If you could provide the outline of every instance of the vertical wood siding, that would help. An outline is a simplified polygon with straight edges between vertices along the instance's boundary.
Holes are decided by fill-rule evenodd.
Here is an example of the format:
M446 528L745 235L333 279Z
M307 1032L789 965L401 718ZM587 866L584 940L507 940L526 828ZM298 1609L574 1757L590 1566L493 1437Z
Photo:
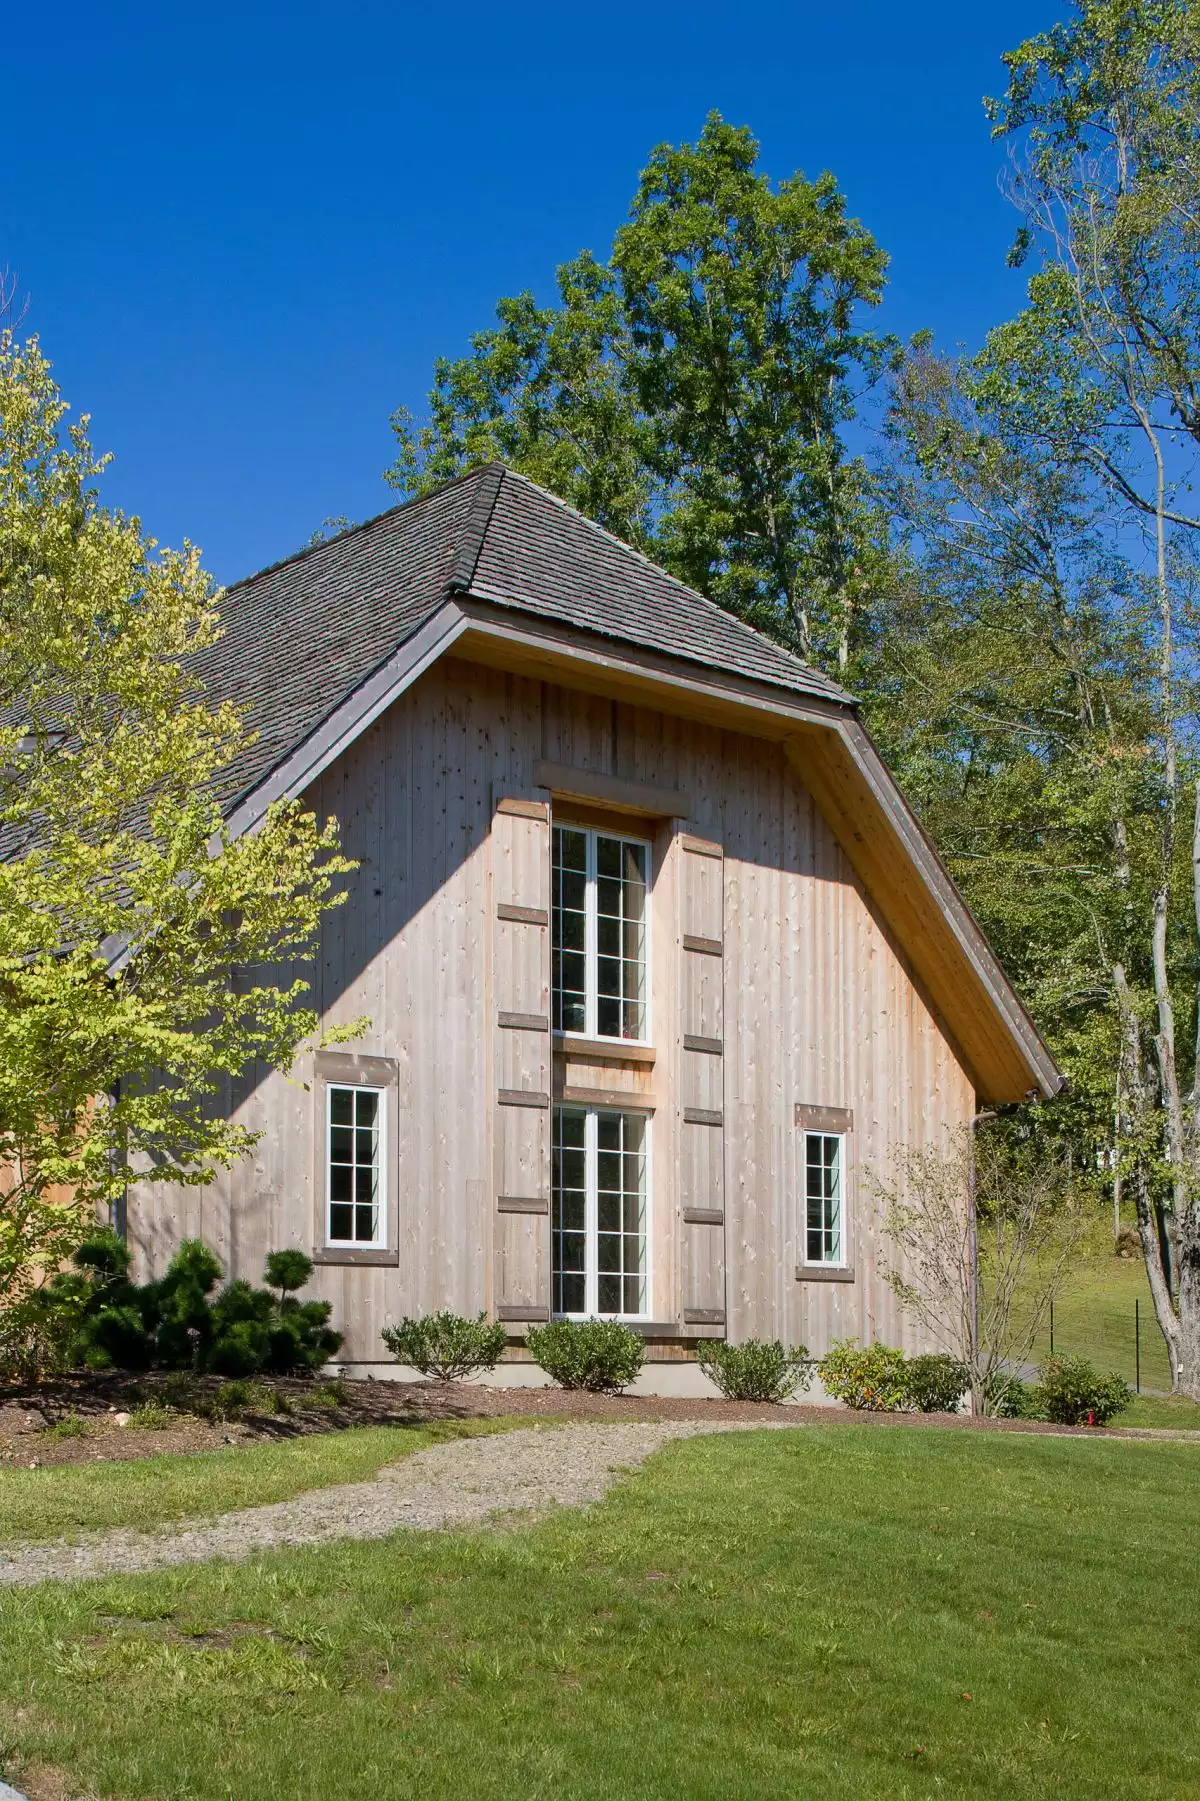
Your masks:
M396 1062L399 1252L395 1267L320 1267L313 1287L332 1301L352 1359L381 1358L380 1326L401 1316L447 1306L468 1314L548 1295L548 1216L499 1210L500 1195L535 1196L548 1189L548 1111L500 1105L500 1091L551 1087L548 1034L498 1023L501 1014L548 1014L548 929L499 916L498 905L549 908L546 826L528 814L495 812L501 798L538 798L533 767L538 758L680 790L691 798L691 818L654 829L654 885L651 899L653 1067L560 1068L557 1082L652 1092L652 1317L683 1326L683 1310L725 1311L729 1337L781 1336L819 1353L834 1335L917 1343L881 1276L871 1180L890 1175L903 1146L945 1143L974 1111L970 1076L780 746L451 659L436 664L309 792L315 810L338 815L347 852L359 861L344 905L326 919L317 959L304 970L327 1023L369 1022L355 1049ZM203 1235L235 1274L257 1279L269 1248L312 1245L314 1128L310 1057L287 1076L257 1068L229 1089L224 1102L263 1136L254 1153L204 1189L135 1189L129 1229L141 1271L160 1271L180 1237ZM852 1109L849 1183L854 1283L800 1282L800 1175L796 1104ZM725 1224L684 1224L683 1209L723 1213ZM684 949L684 936L722 942L722 956ZM684 1122L684 1108L722 1117L720 1125ZM685 1047L685 1038L720 1041L721 1051Z

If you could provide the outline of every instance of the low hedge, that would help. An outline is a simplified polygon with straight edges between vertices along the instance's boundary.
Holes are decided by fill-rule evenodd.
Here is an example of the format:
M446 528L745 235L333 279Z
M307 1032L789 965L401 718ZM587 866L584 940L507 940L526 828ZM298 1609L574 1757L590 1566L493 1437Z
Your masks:
M563 1389L615 1394L621 1392L636 1379L644 1359L644 1341L627 1327L614 1320L591 1319L586 1321L560 1320L527 1330L526 1343L536 1363Z
M399 1361L412 1366L421 1374L439 1381L454 1381L494 1369L505 1349L506 1333L503 1323L489 1322L483 1310L474 1320L449 1311L442 1311L417 1318L405 1318L397 1325L383 1328L381 1335L385 1345Z
M737 1344L714 1340L701 1343L695 1356L698 1366L724 1397L731 1400L768 1403L782 1403L811 1380L812 1367L805 1348L786 1349L781 1341L750 1339Z

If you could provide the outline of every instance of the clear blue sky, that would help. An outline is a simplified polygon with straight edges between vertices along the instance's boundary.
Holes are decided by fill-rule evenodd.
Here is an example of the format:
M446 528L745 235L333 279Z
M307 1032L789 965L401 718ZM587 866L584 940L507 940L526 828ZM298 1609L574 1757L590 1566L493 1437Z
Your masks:
M835 10L804 0L590 6L328 3L174 5L58 0L20 47L9 33L0 260L15 272L71 403L92 413L95 441L117 455L106 493L169 544L190 536L220 580L230 581L297 548L328 514L365 518L388 504L389 414L399 402L420 409L435 354L459 352L502 294L528 287L547 297L555 265L585 246L604 253L654 143L694 137L710 107L755 130L772 176L829 169L894 261L881 324L903 335L928 325L945 344L972 343L1020 303L1022 280L1003 266L1015 219L996 187L1004 151L990 142L980 97L1003 87L999 54L1067 12L1066 0L867 0Z

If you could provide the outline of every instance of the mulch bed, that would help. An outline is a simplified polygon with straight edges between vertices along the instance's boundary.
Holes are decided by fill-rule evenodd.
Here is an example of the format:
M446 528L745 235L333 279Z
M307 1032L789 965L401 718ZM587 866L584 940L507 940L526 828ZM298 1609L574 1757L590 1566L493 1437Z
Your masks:
M364 1380L342 1381L343 1403L331 1408L313 1403L314 1382L276 1379L272 1383L292 1409L285 1415L248 1414L238 1422L214 1423L179 1413L168 1426L154 1430L119 1424L115 1416L155 1397L161 1377L81 1374L17 1392L0 1392L0 1469L129 1460L174 1453L194 1453L368 1425L413 1425L438 1421L515 1415L577 1419L788 1421L821 1424L1139 1438L1173 1438L1176 1433L1145 1428L1067 1428L1039 1422L981 1420L965 1415L869 1414L834 1406L752 1404L700 1398L590 1395L551 1388L502 1388L471 1384L404 1383ZM73 1418L84 1423L81 1436L59 1436L51 1430L58 1422ZM203 1393L217 1390L219 1380L200 1378L196 1387Z

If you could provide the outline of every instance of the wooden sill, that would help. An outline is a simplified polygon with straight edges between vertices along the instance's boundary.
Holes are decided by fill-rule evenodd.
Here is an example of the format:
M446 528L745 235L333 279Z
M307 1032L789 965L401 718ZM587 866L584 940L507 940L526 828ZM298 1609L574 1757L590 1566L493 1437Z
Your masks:
M399 1265L399 1253L397 1249L379 1248L357 1248L349 1246L323 1246L313 1249L312 1260L315 1266L365 1266L394 1267Z
M555 1031L553 1035L553 1048L569 1061L586 1062L620 1062L653 1065L656 1060L656 1051L653 1046L638 1042L604 1038L588 1038Z
M804 1264L795 1268L795 1280L802 1281L852 1283L856 1280L853 1267L811 1264Z

